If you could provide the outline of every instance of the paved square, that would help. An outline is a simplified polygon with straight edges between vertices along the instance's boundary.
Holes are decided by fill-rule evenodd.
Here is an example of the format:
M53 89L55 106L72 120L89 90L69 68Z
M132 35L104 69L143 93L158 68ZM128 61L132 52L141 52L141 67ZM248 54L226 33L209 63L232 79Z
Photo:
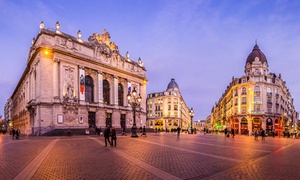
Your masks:
M28 137L22 136L20 140L13 139L7 135L0 135L0 147L1 157L0 171L1 179L265 179L300 179L300 139L277 138L269 137L264 140L255 141L253 137L239 135L234 138L227 138L222 134L196 134L192 135L186 134L181 134L180 137L172 133L147 133L147 137L132 138L129 136L118 136L117 141L117 147L104 147L104 138L92 135L88 136L56 137Z

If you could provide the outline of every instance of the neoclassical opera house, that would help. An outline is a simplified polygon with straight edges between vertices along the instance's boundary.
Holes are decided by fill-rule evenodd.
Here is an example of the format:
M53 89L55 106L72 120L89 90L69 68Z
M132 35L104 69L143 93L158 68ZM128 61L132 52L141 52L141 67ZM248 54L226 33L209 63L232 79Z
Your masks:
M5 112L12 127L20 129L22 133L26 134L41 135L54 130L67 128L74 129L84 129L94 127L103 127L107 125L119 128L130 128L133 123L133 113L127 99L127 94L134 90L142 97L141 106L136 114L136 118L137 126L142 126L146 124L146 70L140 58L137 63L129 58L129 53L126 53L125 57L120 54L118 47L115 43L110 41L110 35L105 29L101 34L95 33L86 41L81 38L81 33L79 30L76 37L63 33L60 29L60 24L57 22L54 30L45 29L43 21L40 25L40 32L33 40L26 64L26 68L13 93L6 104L5 108Z
M235 132L241 134L246 134L251 133L256 130L265 130L270 134L274 132L277 135L286 132L295 132L299 114L296 111L293 104L293 99L285 81L282 79L281 74L277 75L269 71L267 58L256 43L252 51L247 58L244 72L246 74L239 78L232 78L232 80L225 91L222 96L212 109L211 118L211 128L221 130L225 128L234 128Z

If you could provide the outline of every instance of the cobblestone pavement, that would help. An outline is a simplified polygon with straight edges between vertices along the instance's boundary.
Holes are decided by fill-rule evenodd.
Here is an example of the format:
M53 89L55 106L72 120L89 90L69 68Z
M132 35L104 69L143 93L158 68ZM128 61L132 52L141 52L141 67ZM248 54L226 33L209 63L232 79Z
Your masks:
M117 147L104 147L104 138L92 135L88 136L56 137L45 137L21 136L20 140L13 139L7 135L0 135L0 179L104 179L197 179L249 179L262 180L285 179L290 180L300 179L300 139L292 139L267 137L265 141L255 141L253 137L239 135L232 138L227 138L220 134L196 134L192 135L186 134L182 134L178 138L176 134L168 133L148 133L146 137L131 138L130 135L126 136L117 136Z

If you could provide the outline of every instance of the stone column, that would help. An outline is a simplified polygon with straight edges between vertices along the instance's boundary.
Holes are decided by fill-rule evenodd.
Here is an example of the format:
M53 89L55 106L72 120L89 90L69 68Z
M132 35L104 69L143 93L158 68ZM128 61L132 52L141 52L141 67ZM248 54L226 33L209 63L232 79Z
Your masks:
M58 99L59 97L58 91L59 87L59 68L58 70L59 66L59 60L60 59L56 58L54 60L54 69L53 73L54 77L53 84L53 90L54 90L53 94L55 99Z
M98 71L98 99L99 103L103 103L103 77L102 73Z
M117 105L118 105L118 80L117 76L114 76L114 95L113 100L114 98L114 104Z

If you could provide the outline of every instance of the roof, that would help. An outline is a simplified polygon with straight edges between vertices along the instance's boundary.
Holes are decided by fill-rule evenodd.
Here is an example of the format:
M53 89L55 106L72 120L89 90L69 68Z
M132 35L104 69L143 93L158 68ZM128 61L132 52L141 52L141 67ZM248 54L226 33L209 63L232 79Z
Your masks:
M252 51L248 56L247 60L246 61L246 66L248 62L249 63L252 64L255 60L256 57L258 57L260 62L263 64L263 63L267 63L268 65L267 59L263 52L262 52L257 44L258 43L256 43Z
M168 85L167 90L170 89L172 89L177 88L179 91L179 87L177 83L176 83L174 78L172 78L170 83Z

